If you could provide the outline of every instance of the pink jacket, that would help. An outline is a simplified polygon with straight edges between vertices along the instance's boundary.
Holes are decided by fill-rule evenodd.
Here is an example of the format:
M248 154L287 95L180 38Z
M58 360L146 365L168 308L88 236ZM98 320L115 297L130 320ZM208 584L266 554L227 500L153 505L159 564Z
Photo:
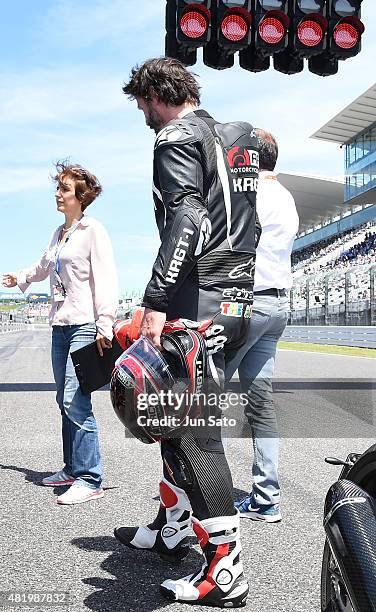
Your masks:
M113 255L112 246L106 230L100 222L92 218L83 216L76 228L71 234L61 249L59 257L59 275L66 291L66 296L63 302L54 302L52 287L55 281L55 265L58 241L62 226L58 227L52 236L51 241L39 260L29 268L19 271L17 275L17 282L20 289L25 292L31 282L41 281L50 276L51 296L52 303L49 317L51 325L76 325L95 321L98 332L109 339L113 338L112 328L118 304L118 290L117 277Z

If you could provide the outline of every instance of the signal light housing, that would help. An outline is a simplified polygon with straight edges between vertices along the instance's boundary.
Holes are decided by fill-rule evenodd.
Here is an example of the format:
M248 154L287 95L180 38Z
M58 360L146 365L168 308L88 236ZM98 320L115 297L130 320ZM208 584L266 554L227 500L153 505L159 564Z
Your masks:
M260 38L268 44L279 44L286 34L286 28L282 21L274 17L269 17L264 18L260 24L258 29L259 29Z
M200 38L204 35L208 28L208 23L204 16L202 12L196 11L186 11L182 16L180 20L179 27L181 31L185 38L192 39Z
M329 20L328 47L333 57L343 60L358 54L361 48L361 37L365 29L364 25L360 19L361 15L361 0L330 0L329 11L328 10Z
M330 44L330 48L334 56L340 59L346 59L347 57L351 57L359 53L361 45L361 37L365 29L364 25L357 17L349 17L342 20L335 24L332 30L332 34Z
M316 55L308 59L308 65L310 72L322 77L329 76L337 74L338 70L338 60L331 55L328 51L327 51L319 55Z
M326 34L328 27L328 20L322 15L313 13L300 20L296 25L295 43L294 45L299 56L302 57L308 58L316 54L322 53L326 48Z
M251 10L252 0L243 1L229 0L217 0L217 41L219 46L226 54L234 54L235 52L248 47L251 41L251 31L252 15Z
M357 55L361 47L361 38L365 28L360 19L360 8L362 0L166 0L166 55L177 58L190 67L197 62L197 49L203 48L204 63L208 66L217 69L231 68L234 64L234 56L239 51L239 63L242 68L255 72L268 70L271 56L275 70L288 74L300 73L304 68L304 59L308 59L309 70L317 75L326 76L337 73L338 61Z
M166 26L165 49L165 53L166 57L172 57L178 59L187 66L191 66L195 64L197 60L197 53L195 48L185 46L179 43L177 39L177 11L176 0L167 0L166 9Z
M312 19L305 19L300 23L298 27L297 34L299 41L305 46L312 47L316 46L322 42L324 35L324 31L320 23Z
M221 31L223 36L228 40L236 43L242 41L248 33L249 29L249 20L237 13L231 13L224 18L221 24Z
M257 0L256 2L254 32L254 44L260 55L266 56L270 56L286 48L288 43L288 32L290 24L290 20L287 14L288 6L288 0Z
M248 47L251 41L251 27L252 19L251 8L252 0L239 1L235 0L216 0L216 9L212 9L212 32L216 31L216 36L212 35L210 42L204 48L204 63L208 66L219 70L228 68L234 66L234 54L239 51Z
M290 21L286 13L278 10L273 10L267 12L263 18L258 22L258 31L256 37L256 44L262 48L267 55L272 54L286 47L287 43L287 35ZM271 46L267 48L264 48L263 43Z
M176 33L176 37L179 44L186 48L197 48L202 46L210 40L210 29L211 15L210 8L211 1L207 1L199 3L182 0L177 0Z
M336 26L333 33L333 37L335 42L337 46L343 49L350 49L354 47L358 42L360 36L358 30L351 24L346 22L342 22Z

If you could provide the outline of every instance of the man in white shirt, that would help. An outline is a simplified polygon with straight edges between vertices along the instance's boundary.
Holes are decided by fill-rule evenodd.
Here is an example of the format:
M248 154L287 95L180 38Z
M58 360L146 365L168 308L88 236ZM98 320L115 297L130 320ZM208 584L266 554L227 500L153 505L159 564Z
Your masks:
M239 510L241 517L268 522L277 522L282 519L279 508L280 490L278 479L278 450L279 446L277 422L272 394L272 378L274 371L277 342L281 336L287 323L289 312L289 301L286 291L292 286L291 255L293 243L298 229L299 221L293 197L287 189L279 183L274 171L278 155L278 146L273 136L263 130L257 129L260 149L260 165L259 186L257 198L257 211L262 229L260 241L257 248L254 293L254 300L250 332L243 359L238 369L241 386L248 393L248 404L245 409L252 430L254 453L252 473L253 485L249 495L235 505ZM233 371L230 363L226 373L227 380L231 378Z

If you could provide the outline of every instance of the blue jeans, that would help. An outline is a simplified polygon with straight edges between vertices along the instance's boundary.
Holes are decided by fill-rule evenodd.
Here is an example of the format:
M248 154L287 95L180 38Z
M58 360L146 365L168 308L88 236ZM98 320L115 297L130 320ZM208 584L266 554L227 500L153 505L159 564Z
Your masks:
M248 396L248 405L244 408L251 427L253 440L254 457L252 470L253 482L253 494L259 506L280 503L280 489L278 479L278 454L279 448L278 429L273 397L272 379L274 372L277 343L281 336L287 324L289 309L289 301L287 297L255 295L249 336L241 351L243 356L239 365L239 355L228 364L226 371L226 379L230 380L237 366L241 386Z
M62 430L64 470L75 478L78 483L95 489L101 487L102 477L102 465L99 444L97 424L92 409L91 396L82 393L75 372L70 353L94 341L96 336L96 327L94 322L80 325L52 326L52 343L51 354L53 371L57 389L56 399L62 415Z

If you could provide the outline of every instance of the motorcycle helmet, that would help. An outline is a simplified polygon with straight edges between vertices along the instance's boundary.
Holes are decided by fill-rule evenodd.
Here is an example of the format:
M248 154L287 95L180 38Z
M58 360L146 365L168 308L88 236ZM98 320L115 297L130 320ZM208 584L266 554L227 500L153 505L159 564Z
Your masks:
M148 339L142 336L131 345L120 357L115 365L110 384L112 404L116 414L125 427L137 438L145 443L153 443L179 434L186 427L190 417L199 415L199 396L203 391L208 375L208 357L204 337L197 331L176 324L174 330L161 335L162 352L158 350Z

